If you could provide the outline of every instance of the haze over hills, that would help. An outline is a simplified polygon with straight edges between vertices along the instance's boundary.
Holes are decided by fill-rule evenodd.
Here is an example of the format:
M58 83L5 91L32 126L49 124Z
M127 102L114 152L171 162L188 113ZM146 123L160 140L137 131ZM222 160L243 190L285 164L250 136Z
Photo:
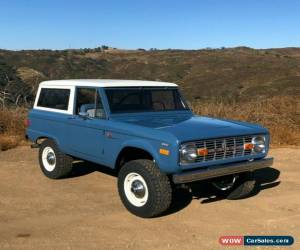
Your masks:
M131 79L158 80L178 83L186 96L191 100L221 99L227 101L254 100L266 97L277 96L300 96L300 48L265 49L259 50L246 47L232 48L193 50L137 50L131 51L105 48L69 50L30 50L16 51L0 50L0 88L3 89L10 80L8 89L13 99L19 95L20 103L25 95L27 101L32 100L37 86L40 81L48 79L100 78Z

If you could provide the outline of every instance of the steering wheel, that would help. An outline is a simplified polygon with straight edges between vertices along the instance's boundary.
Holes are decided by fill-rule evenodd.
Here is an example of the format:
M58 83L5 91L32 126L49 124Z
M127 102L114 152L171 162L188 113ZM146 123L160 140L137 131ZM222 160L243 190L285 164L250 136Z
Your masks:
M156 103L162 106L164 108L160 109L162 110L166 109L166 107L164 103L160 101L153 101L153 107L155 103L156 105Z

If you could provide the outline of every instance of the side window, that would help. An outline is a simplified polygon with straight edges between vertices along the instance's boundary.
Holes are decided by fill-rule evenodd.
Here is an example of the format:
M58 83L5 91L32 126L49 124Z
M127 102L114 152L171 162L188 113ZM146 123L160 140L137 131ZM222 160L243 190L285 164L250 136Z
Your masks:
M37 106L42 107L55 109L64 110L68 110L68 106L70 94L70 89L64 89L46 88L42 88L40 92L39 98L38 101Z
M94 118L98 118L102 119L105 118L105 114L101 99L99 93L96 88L77 88L76 101L76 105L75 112L78 116L79 113L87 113L89 117Z

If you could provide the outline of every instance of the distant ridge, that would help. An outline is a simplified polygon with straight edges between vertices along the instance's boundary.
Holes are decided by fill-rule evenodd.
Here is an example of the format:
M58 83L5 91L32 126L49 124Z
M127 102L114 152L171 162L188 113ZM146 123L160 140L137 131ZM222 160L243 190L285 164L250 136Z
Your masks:
M31 93L29 99L33 96L37 85L40 81L50 79L99 78L122 79L158 80L178 83L187 97L192 100L219 98L226 100L242 100L246 98L258 99L272 96L299 95L300 77L300 48L254 49L247 47L225 48L214 49L210 48L198 50L159 50L155 49L147 50L140 49L136 50L121 50L105 46L94 49L42 50L24 50L20 51L0 50L0 88L5 85L5 77L1 77L6 71L10 70L10 77L12 81L19 81L30 89Z

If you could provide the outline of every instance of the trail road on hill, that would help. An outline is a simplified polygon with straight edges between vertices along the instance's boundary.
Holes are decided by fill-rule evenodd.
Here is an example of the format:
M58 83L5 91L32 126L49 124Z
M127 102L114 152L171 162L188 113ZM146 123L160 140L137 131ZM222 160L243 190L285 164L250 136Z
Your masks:
M60 180L51 180L42 175L38 165L36 149L31 149L27 145L0 153L0 249L225 249L218 242L219 237L223 235L292 235L295 240L295 244L287 249L300 249L300 148L279 148L271 150L270 155L276 159L273 167L256 172L256 177L260 183L260 188L255 195L246 199L231 201L213 197L210 191L205 191L201 185L195 184L191 192L179 190L176 195L177 199L168 214L158 218L150 219L141 219L130 214L122 205L117 192L117 181L113 173L102 167L87 163L78 162L74 164L74 170L72 177Z

